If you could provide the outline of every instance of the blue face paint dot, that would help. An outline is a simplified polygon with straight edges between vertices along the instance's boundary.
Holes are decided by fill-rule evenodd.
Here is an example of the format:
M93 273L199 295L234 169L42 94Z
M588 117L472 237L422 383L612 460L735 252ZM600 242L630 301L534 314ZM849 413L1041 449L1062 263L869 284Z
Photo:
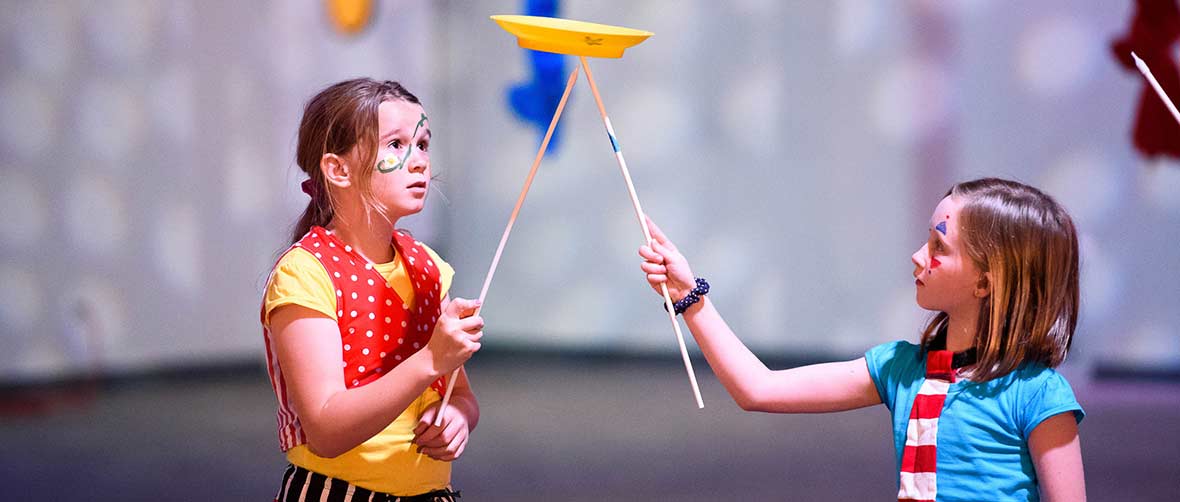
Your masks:
M936 231L937 230L944 235L946 235L947 231L946 227L946 223L944 220L943 222L939 222L935 227Z

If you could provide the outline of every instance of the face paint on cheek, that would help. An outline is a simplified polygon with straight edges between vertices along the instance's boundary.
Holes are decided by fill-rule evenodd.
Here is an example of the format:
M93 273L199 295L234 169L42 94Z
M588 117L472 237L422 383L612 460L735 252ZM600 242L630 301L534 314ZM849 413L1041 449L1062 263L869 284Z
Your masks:
M401 168L404 166L413 149L412 144L407 147L405 154L399 161L394 155L390 154L380 161L377 166L377 170L382 173L389 173ZM427 121L427 117L423 112L411 135L411 140L416 137L420 127Z
M395 155L390 154L377 163L377 170L382 173L389 173L401 168L404 164L404 160L398 160Z
M945 236L947 233L947 228L946 221L942 221L944 222L939 222L934 228Z
M930 268L928 272L932 272L934 269L938 268L941 264L941 262L936 258L932 257L931 259Z

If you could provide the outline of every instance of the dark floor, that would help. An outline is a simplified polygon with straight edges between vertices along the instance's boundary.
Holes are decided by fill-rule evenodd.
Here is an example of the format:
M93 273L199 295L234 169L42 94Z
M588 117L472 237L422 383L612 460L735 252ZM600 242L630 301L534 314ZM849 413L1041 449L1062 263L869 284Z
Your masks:
M500 355L477 358L469 367L482 408L482 420L463 458L455 465L454 484L464 492L463 500L690 500L888 500L896 493L893 451L885 407L828 415L768 415L742 412L735 406L701 360L696 365L706 409L696 410L682 367L675 362ZM0 488L0 500L167 500L270 501L285 463L274 438L273 399L262 368L188 378L169 377L108 382L91 395L60 389L31 396L0 395ZM1089 500L1151 501L1176 500L1180 490L1180 382L1161 383L1101 380L1075 389L1089 415L1081 427Z

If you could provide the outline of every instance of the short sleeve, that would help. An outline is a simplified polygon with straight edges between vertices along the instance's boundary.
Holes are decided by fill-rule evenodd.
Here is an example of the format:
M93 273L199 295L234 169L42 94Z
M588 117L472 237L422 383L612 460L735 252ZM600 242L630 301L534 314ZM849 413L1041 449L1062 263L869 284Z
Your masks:
M437 265L439 273L440 289L440 298L446 296L452 283L455 272L453 268L446 262L432 249L424 244L422 246L430 257L433 262Z
M1086 414L1075 396L1069 383L1060 373L1045 367L1040 374L1033 378L1026 381L1026 385L1035 386L1022 394L1029 397L1021 404L1023 412L1022 416L1026 418L1024 423L1020 424L1023 437L1027 440L1033 430L1045 420L1060 413L1072 411L1076 420L1079 424Z
M866 352L865 357L868 370L882 402L893 412L900 377L907 367L916 363L915 351L917 347L905 341L894 341L875 346Z
M263 323L269 327L269 317L274 310L285 305L299 305L316 311L336 320L336 299L331 279L321 263L303 248L294 248L283 256L276 265L267 283L263 305Z

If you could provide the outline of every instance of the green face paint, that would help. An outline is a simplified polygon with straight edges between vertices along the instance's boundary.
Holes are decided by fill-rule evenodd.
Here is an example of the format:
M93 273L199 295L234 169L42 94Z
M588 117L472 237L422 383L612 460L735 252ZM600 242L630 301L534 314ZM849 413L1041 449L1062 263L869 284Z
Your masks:
M401 160L397 159L395 155L391 154L379 161L376 167L379 172L384 173L389 173L394 171L403 167L413 149L413 145L412 141L416 136L420 128L428 118L423 112L411 136L411 144L407 146L406 151Z

